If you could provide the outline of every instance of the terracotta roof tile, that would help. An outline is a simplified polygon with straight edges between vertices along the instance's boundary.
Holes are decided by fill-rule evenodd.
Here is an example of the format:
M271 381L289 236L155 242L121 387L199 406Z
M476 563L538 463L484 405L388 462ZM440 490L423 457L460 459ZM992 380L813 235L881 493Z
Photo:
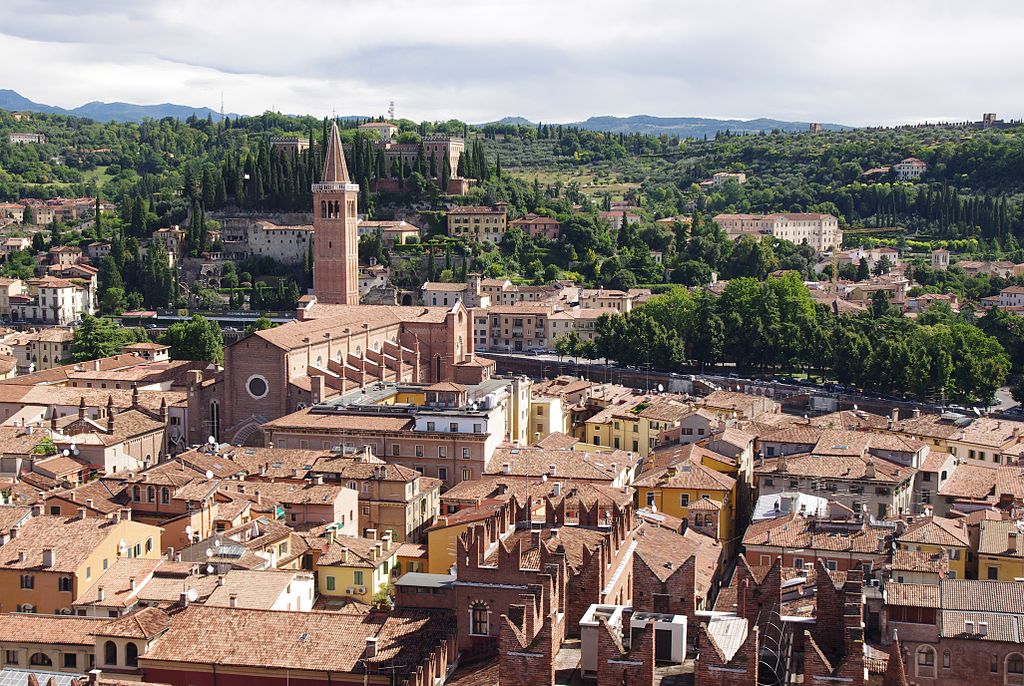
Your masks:
M913 607L940 608L940 587L935 584L921 584L890 582L885 586L885 599L887 605Z
M455 624L451 613L439 611L396 610L385 618L375 615L356 615L328 612L287 612L209 607L192 605L173 616L170 628L140 661L142 665L157 668L161 662L200 662L229 666L247 666L272 669L311 669L335 672L362 673L366 637L378 637L376 657L366 660L371 665L403 664L412 669L421 663L440 641L451 635ZM202 656L196 654L196 645L203 646Z
M965 526L961 526L960 522L940 517L926 517L910 526L897 540L902 544L908 543L944 546L965 547L970 547L970 540Z

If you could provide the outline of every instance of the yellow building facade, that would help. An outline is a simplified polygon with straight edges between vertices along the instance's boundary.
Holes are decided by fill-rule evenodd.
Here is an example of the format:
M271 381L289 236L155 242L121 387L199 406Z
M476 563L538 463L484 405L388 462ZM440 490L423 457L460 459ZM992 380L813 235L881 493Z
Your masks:
M28 520L0 552L0 612L28 611L43 614L70 614L73 603L81 593L92 586L109 566L120 557L135 557L158 559L161 555L161 528L122 518L116 520L93 517L67 519L53 516L38 516Z

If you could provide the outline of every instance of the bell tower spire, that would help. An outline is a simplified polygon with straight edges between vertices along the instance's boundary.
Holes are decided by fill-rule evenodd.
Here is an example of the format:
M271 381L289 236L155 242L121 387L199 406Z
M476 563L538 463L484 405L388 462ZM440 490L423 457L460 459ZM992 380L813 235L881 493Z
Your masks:
M359 305L358 276L358 186L351 183L336 121L333 122L328 139L321 181L312 185L313 201L314 250L313 254L314 293L319 303Z

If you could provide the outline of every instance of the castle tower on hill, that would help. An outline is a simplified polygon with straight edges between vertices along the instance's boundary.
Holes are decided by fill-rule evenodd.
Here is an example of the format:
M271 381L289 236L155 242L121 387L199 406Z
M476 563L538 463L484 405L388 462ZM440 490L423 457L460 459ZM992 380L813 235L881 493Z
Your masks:
M321 182L312 185L314 241L313 268L314 295L319 303L359 305L358 272L358 221L357 208L359 187L350 181L336 122L330 130Z

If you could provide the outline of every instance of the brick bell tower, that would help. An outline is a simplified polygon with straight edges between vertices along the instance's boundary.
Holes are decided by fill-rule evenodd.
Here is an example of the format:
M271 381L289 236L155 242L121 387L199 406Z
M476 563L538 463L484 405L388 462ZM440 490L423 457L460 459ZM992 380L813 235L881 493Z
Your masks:
M328 141L321 182L312 185L313 200L314 230L313 274L314 295L319 303L359 305L358 272L358 221L357 208L359 187L350 181L337 126L333 122Z

